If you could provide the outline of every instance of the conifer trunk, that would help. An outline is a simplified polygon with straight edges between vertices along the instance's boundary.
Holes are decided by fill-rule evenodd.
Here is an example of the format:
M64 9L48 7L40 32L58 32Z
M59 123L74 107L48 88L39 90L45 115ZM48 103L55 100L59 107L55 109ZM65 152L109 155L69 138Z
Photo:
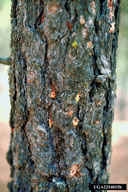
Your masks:
M10 124L12 132L10 146L7 158L11 166L11 171L12 181L9 185L9 190L13 192L89 192L89 184L103 184L108 183L111 152L111 126L113 118L113 104L115 95L116 57L117 42L119 23L119 18L120 0L97 0L93 1L89 0L57 0L53 1L47 0L12 0L11 19L12 26L11 45L11 55L12 61L9 72L11 110L10 117Z

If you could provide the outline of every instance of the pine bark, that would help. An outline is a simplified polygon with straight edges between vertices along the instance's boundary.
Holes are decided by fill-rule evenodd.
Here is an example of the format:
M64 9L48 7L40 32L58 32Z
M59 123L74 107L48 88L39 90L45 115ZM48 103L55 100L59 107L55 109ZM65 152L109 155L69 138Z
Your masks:
M113 117L113 109L115 93L116 61L116 57L117 41L119 25L120 0L98 0L94 1L74 0L58 0L54 1L42 0L12 0L11 19L12 26L11 43L11 58L12 60L9 72L11 111L10 116L11 138L9 151L7 155L7 159L11 166L11 174L12 180L8 185L11 192L88 192L89 191L89 184L103 184L108 183L110 168L111 146L111 128Z

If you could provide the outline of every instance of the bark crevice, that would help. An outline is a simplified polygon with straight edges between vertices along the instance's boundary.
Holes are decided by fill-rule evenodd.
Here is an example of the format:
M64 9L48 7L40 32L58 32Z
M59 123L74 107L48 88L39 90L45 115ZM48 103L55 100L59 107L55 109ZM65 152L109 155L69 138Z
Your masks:
M69 0L66 0L65 5L65 9L69 15L70 19L71 17L71 13L70 4Z
M107 1L105 0L99 0L100 8L100 16L102 16L102 15L105 11L105 6L107 5Z
M12 0L12 3L11 16L14 20L15 18L15 26L17 26L17 10L18 0Z

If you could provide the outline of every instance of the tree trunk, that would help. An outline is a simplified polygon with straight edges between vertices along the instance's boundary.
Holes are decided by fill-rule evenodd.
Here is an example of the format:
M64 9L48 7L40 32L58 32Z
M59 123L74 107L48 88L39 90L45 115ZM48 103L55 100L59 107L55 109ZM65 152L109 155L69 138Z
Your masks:
M9 190L13 192L89 192L89 184L103 184L108 183L111 151L111 126L113 118L113 103L115 95L115 85L116 55L120 4L120 0L99 0L93 1L75 0L59 0L55 1L41 0L12 0L11 20L12 24L11 49L11 55L12 61L9 72L11 110L10 117L10 125L12 129L10 147L7 158L11 166L11 170L12 182L9 183Z

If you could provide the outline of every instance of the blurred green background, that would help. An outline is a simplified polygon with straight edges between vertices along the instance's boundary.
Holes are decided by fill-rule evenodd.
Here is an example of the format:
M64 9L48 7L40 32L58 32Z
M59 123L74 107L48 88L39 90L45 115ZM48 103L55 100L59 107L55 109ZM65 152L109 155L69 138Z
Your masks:
M10 50L10 11L11 1L9 0L0 0L0 56L7 57L5 56L9 56Z
M115 104L115 120L113 126L113 133L112 142L113 148L111 168L111 172L110 183L128 183L128 169L127 165L128 159L128 152L127 154L128 146L128 98L128 74L127 76L128 70L128 35L127 37L128 29L128 0L121 0L121 15L120 26L119 43L119 47L117 51L117 96ZM8 122L9 120L9 113L10 109L8 85L8 66L0 65L0 142L0 192L8 192L6 185L9 180L9 165L7 164L5 156L8 149L9 144L10 130ZM10 14L11 0L0 0L0 57L8 57L10 54L10 33L11 29L10 24Z
M0 0L0 57L8 57L10 54L10 35L11 31L10 20L10 13L11 1L9 0ZM8 66L0 65L0 96L1 94L0 101L0 122L6 122L9 117L9 108L10 106L9 101L8 84Z
M117 96L115 108L115 119L126 120L128 120L128 82L128 0L121 0L121 12L120 25L119 42L119 46L117 52Z

